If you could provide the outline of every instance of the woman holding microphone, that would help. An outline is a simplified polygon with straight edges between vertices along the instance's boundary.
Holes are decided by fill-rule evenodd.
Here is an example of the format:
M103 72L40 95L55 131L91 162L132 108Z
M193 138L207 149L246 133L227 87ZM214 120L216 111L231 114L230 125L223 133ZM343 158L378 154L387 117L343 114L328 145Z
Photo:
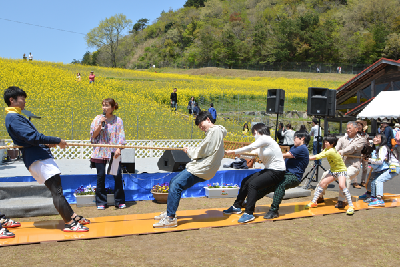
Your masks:
M113 98L106 98L102 102L103 115L97 115L91 124L91 128L90 132L91 136L91 143L96 144L121 145L126 145L125 136L122 119L114 115L113 112L118 109L118 105ZM95 166L97 170L97 178L96 201L97 209L104 210L107 204L107 195L105 189L105 170L107 162L109 162L113 152L114 156L114 160L120 161L121 150L120 148L100 147L94 147L92 152L91 161ZM115 190L114 194L115 200L115 207L121 209L126 208L125 201L125 194L123 188L121 169L119 165L116 177L114 175L115 185Z

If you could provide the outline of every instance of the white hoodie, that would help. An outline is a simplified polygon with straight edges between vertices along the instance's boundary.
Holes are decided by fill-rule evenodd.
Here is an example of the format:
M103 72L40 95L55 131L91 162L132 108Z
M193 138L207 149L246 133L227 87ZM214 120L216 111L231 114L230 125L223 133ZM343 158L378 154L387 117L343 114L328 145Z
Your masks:
M192 174L206 180L209 180L214 177L214 176L219 169L224 155L224 147L223 138L227 135L227 131L223 126L219 125L215 125L207 130L205 139L201 142L199 146L194 148L189 148L187 152L188 156L193 160L186 165L186 170Z

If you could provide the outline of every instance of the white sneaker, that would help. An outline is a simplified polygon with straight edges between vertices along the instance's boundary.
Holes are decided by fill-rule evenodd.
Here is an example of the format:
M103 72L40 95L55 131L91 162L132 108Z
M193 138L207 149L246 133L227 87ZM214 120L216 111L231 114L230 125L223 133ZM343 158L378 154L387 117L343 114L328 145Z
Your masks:
M177 219L176 217L172 219L168 217L164 217L166 218L162 218L158 223L154 224L153 223L153 228L168 228L177 227Z
M160 220L167 217L167 212L165 211L163 212L161 212L160 215L155 216L154 219L156 220Z
M155 216L154 219L156 220L160 220L167 217L167 212L165 211L166 212L161 212L160 215ZM177 218L177 216L174 217Z

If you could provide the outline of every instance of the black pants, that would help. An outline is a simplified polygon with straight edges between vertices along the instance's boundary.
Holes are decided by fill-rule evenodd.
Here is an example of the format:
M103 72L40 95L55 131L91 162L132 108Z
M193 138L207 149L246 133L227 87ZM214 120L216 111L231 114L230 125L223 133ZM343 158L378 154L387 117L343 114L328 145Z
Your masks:
M286 172L284 178L275 188L269 187L263 189L258 191L257 194L257 201L262 198L267 194L274 192L273 201L271 205L270 210L274 211L278 211L279 210L279 206L281 203L285 194L285 190L296 187L301 183L297 177L293 174L289 172Z
M105 174L106 164L102 163L95 163L97 171L97 177L96 200L96 205L99 206L106 206L107 204L107 194L105 188ZM121 204L125 204L125 196L123 188L123 184L121 171L121 167L119 167L116 176L113 176L115 181L115 192L114 190L115 206L117 207Z
M284 180L285 171L280 171L269 169L265 169L253 174L243 179L237 198L234 204L235 207L241 207L241 205L247 196L247 204L245 210L246 214L253 214L258 195L258 191L269 188L273 188L273 191L279 183Z
M71 218L74 213L71 207L65 198L63 194L63 190L61 185L61 181L60 174L59 176L58 174L45 181L45 183L46 187L50 190L53 198L53 203L55 207L63 219L65 223L69 222L73 218Z

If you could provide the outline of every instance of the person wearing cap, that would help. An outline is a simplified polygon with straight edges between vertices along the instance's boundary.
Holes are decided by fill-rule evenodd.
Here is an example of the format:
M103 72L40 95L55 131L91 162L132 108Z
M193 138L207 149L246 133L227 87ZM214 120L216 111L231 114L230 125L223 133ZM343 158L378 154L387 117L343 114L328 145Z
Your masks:
M89 84L94 83L95 79L95 76L93 71L91 71L89 77Z
M383 134L386 136L387 140L387 145L389 148L390 149L392 148L392 144L391 141L394 137L393 134L393 130L389 125L389 121L387 119L383 119L381 122L381 123L384 128Z

